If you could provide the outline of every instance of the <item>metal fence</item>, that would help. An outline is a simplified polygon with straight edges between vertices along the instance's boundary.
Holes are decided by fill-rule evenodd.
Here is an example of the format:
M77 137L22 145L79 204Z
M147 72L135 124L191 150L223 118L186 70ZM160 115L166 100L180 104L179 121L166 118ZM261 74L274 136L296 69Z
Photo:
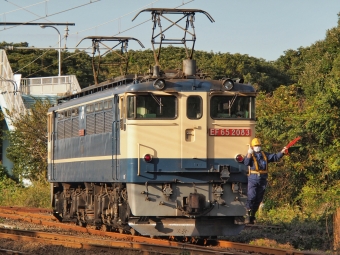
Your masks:
M57 96L69 95L80 91L80 87L75 75L69 75L65 76L42 77L32 78L27 78L21 79L20 90L22 94L29 95L59 95Z

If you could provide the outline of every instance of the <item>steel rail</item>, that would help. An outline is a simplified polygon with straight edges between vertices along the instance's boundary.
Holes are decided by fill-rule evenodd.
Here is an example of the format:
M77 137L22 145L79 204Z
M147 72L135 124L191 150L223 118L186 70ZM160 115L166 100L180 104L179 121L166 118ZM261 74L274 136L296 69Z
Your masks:
M13 214L8 213L0 213L0 218L8 218L16 220L21 220L32 223L46 226L59 228L61 229L79 232L86 233L99 236L103 236L110 237L116 240L125 240L131 242L135 242L146 243L154 245L163 245L169 247L173 247L177 248L179 247L183 249L196 249L201 246L199 246L192 244L185 243L181 243L173 241L161 239L156 239L140 236L134 236L126 234L122 234L114 232L105 232L98 230L83 227L72 224L68 224L51 221L45 221L40 219L40 215L36 215L34 218L29 216L30 217L20 214Z
M41 208L22 207L3 206L0 206L0 210L3 209L4 209L12 211L20 211L24 212L41 213L53 213L53 211L51 209Z
M157 245L180 249L188 250L199 249L199 245L178 242L169 240L148 238L149 237L127 235L113 232L105 232L89 228L86 228L72 224L68 224L56 222L53 216L53 220L42 220L42 218L47 219L51 219L52 215L43 215L39 212L51 212L48 210L45 211L38 208L22 208L0 207L0 218L8 218L25 221L46 226L55 227L79 232L88 233L94 235L110 237L116 240L112 242L117 242L118 239L132 243L142 243L150 245ZM290 250L286 250L268 247L256 246L240 243L231 242L222 240L218 240L215 246L208 248L211 250L206 252L216 251L219 254L230 254L230 249L251 252L256 252L264 254L283 255L321 255L317 253L300 251ZM41 232L41 235L45 235L45 232ZM5 231L0 228L0 232ZM56 236L56 234L52 234L50 235Z
M311 252L295 251L276 248L257 246L251 245L226 241L218 241L217 247L221 248L225 248L239 250L251 252L257 252L262 254L283 255L319 255L321 254Z
M202 255L221 254L219 251L204 247L196 246L194 247L185 245L176 247L172 246L134 242L127 240L116 241L118 240L107 240L81 237L51 233L35 231L7 229L0 229L0 238L5 238L17 241L19 240L27 242L38 242L46 244L61 245L65 247L86 249L103 248L110 250L111 249L126 249L134 251L143 251L142 254L146 254L158 252L158 254L177 254L182 253L195 255L198 254Z
M22 252L13 250L5 249L1 249L0 247L0 254L5 254L20 255L30 255L31 253Z
M0 214L13 215L19 215L28 217L32 218L36 218L53 221L57 221L57 219L51 214L52 215L44 214L39 214L35 212L29 212L31 211L26 212L24 211L13 211L9 209L6 209L0 208Z

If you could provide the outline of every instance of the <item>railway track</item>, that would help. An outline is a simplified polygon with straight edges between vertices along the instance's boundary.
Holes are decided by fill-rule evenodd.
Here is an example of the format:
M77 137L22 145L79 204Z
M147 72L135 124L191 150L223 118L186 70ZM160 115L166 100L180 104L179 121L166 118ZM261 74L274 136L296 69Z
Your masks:
M37 242L52 245L60 245L64 247L77 249L96 250L100 249L102 251L127 250L136 254L158 254L177 254L184 253L189 255L194 254L210 255L213 254L228 254L215 249L206 247L202 247L195 245L190 245L184 244L176 246L170 246L159 244L155 244L144 242L137 242L126 240L106 240L95 238L88 238L66 235L36 231L19 230L11 229L6 229L0 228L0 238L4 238L19 241L17 240L28 242Z
M53 216L50 210L35 208L0 207L0 218L5 218L15 220L23 221L40 225L50 228L57 228L51 234L43 231L32 231L16 229L11 229L10 226L0 225L0 239L19 240L26 242L38 242L47 245L61 246L74 249L103 250L107 251L120 250L127 250L131 254L189 254L201 255L210 254L244 254L244 252L258 254L291 255L321 255L315 253L295 251L288 251L281 249L277 249L266 247L253 246L251 245L218 240L211 241L207 239L202 245L194 244L197 240L188 238L181 242L168 240L151 238L140 236L135 236L111 232L106 232L91 228L87 228L71 224L59 223ZM73 234L56 234L61 229L76 232ZM78 237L76 233L87 233L90 237Z

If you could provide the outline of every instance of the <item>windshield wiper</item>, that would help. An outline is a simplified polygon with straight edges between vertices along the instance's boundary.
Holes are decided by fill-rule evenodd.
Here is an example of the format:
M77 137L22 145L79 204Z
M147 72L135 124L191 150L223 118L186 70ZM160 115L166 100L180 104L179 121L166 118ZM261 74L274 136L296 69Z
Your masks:
M156 102L159 106L160 108L160 114L162 114L162 108L163 104L161 102L161 97L159 100L154 94L150 93L152 97Z

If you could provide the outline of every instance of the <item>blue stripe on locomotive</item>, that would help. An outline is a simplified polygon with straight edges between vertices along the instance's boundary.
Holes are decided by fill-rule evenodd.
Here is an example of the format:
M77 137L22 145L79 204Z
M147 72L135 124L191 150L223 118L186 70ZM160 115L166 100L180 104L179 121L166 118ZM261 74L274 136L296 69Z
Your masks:
M138 159L132 158L130 159L120 159L84 161L75 162L57 163L55 166L54 173L51 172L51 164L48 171L52 182L117 182L142 183L156 181L162 182L176 179L182 182L189 182L204 183L212 181L221 181L220 173L216 171L211 171L207 169L181 169L180 166L181 159L155 159L155 162L147 163L140 159L140 175L137 175ZM207 159L208 166L215 166L212 168L217 169L219 165L230 165L230 177L227 182L246 182L247 178L244 174L244 167L238 163L233 159Z

